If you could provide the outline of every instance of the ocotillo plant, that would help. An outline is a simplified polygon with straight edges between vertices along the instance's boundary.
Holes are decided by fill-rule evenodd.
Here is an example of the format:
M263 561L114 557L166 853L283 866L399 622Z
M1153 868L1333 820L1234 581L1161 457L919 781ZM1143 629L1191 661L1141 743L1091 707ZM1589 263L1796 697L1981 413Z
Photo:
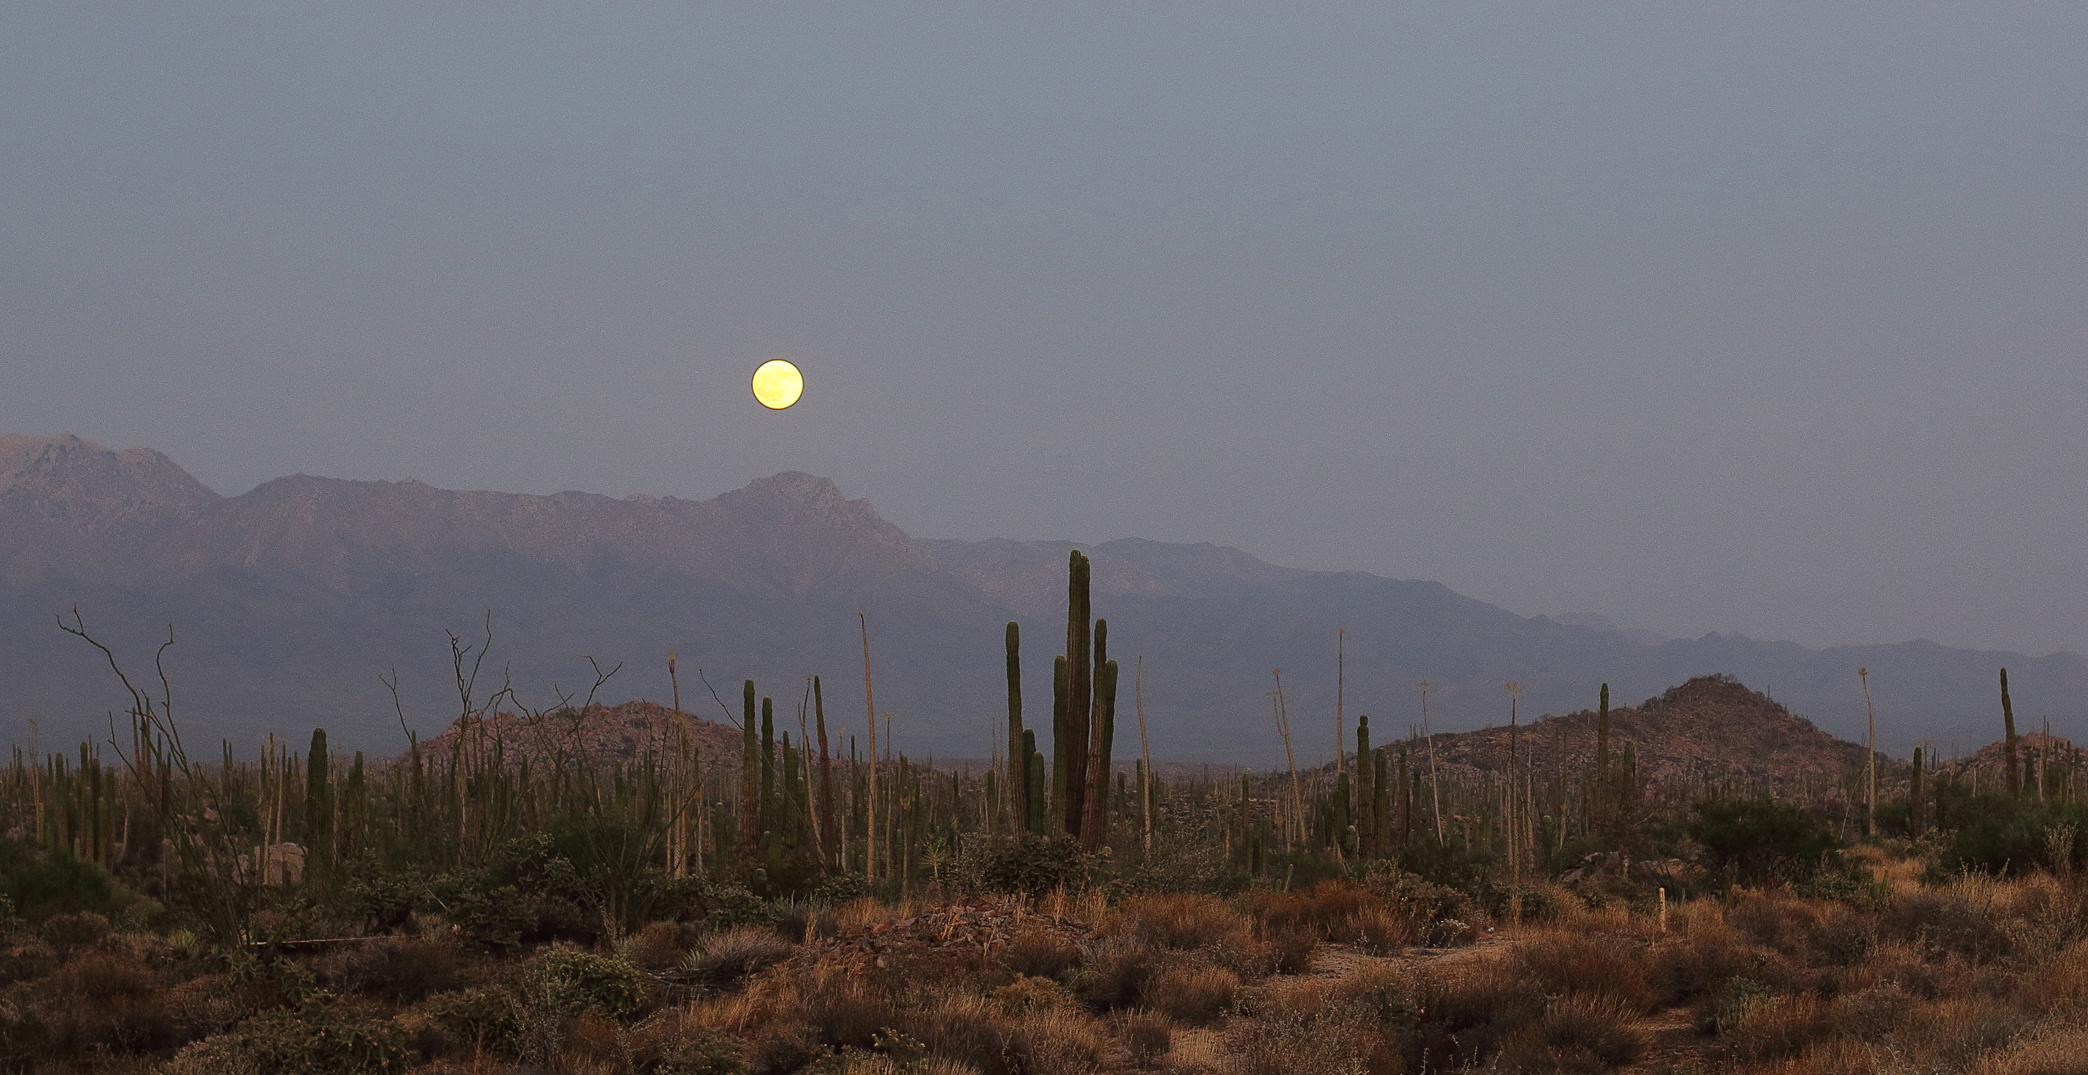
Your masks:
M1006 773L1003 797L1008 801L1005 813L1009 816L1011 832L1026 832L1029 813L1026 801L1028 782L1026 775L1027 756L1024 752L1019 650L1019 628L1016 620L1007 622L1005 637L1005 654L1008 706Z
M1876 758L1875 715L1867 680L1867 668L1861 666L1858 671L1866 701L1868 724L1868 736L1866 746L1866 803L1864 827L1866 835L1874 835L1876 807Z
M2018 740L2009 691L2007 671L2004 666L1999 674L2002 706L2004 717L2006 777L2008 794L2012 797L2019 796L2022 790L2018 754Z

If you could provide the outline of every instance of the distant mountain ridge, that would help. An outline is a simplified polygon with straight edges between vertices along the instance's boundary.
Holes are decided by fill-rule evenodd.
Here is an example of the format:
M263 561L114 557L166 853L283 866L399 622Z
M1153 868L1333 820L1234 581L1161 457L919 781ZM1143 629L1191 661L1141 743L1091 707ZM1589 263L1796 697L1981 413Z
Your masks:
M1049 662L1062 646L1066 541L919 541L816 475L781 473L710 500L441 490L417 481L351 481L294 474L233 497L218 496L157 451L110 451L75 437L0 437L0 697L18 742L35 732L46 750L106 731L106 714L124 702L98 655L54 629L52 614L75 607L141 673L171 622L178 644L168 653L178 715L203 744L223 736L246 748L267 731L293 735L324 724L337 742L392 753L404 744L378 673L397 668L409 722L432 736L458 715L445 630L475 644L491 609L494 668L536 705L587 677L585 654L624 668L602 693L604 702L666 698L665 650L680 650L685 709L716 708L692 670L731 702L745 677L780 701L802 693L807 675L824 675L830 725L862 726L860 608L867 616L878 712L890 712L902 750L984 757L1005 725L1002 624L1021 621L1028 723L1049 727ZM1284 568L1231 548L1125 539L1092 545L1096 612L1111 619L1112 652L1128 667L1145 655L1142 691L1156 756L1265 764L1280 756L1268 692L1278 667L1306 758L1333 755L1336 627L1347 628L1345 710L1371 713L1381 742L1419 726L1417 681L1431 680L1430 712L1439 731L1496 724L1507 716L1503 681L1521 680L1525 714L1584 710L1605 680L1619 697L1650 697L1701 674L1725 673L1770 690L1793 711L1846 736L1863 725L1858 665L1870 668L1882 746L1898 754L1927 739L1948 755L1994 739L1999 724L1995 668L2010 666L2019 722L2076 720L2088 696L2088 660L1951 649L1927 642L1821 650L1725 635L1658 641L1580 618L1523 617L1430 582Z

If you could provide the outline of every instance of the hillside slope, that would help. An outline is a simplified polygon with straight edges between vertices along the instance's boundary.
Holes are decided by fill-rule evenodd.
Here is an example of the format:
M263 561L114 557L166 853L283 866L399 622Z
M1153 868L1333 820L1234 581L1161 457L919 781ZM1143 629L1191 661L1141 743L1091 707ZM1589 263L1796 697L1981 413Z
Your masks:
M686 708L702 674L730 697L744 677L780 699L800 693L807 674L826 676L830 722L862 723L860 609L868 620L878 712L892 714L902 750L985 757L1004 728L1003 623L1020 620L1030 724L1048 724L1050 662L1063 640L1065 541L918 541L821 477L781 473L711 500L449 491L413 481L348 481L297 475L221 498L154 451L112 452L73 437L0 439L0 701L20 742L32 717L45 748L107 733L107 715L126 701L96 652L55 630L53 614L74 608L141 673L172 624L177 644L167 653L177 710L202 744L225 736L244 749L268 731L294 735L320 723L342 744L392 751L404 744L379 675L397 669L409 723L432 735L458 712L445 631L478 645L490 609L494 647L487 669L537 708L589 679L588 654L618 671L602 700L665 699L664 651L680 650ZM1858 665L1870 667L1882 746L1897 754L1926 739L1948 752L1990 741L1999 725L1993 670L2009 665L2023 726L2079 719L2088 695L2088 660L2066 653L2036 659L1917 643L1822 650L1724 635L1655 643L1589 622L1520 616L1430 582L1278 567L1235 549L1125 539L1092 545L1096 612L1111 619L1113 648L1142 697L1156 755L1266 764L1281 756L1268 696L1279 667L1304 758L1330 758L1334 745L1336 627L1346 627L1345 712L1371 712L1382 742L1419 725L1418 681L1431 681L1431 714L1439 731L1504 722L1504 680L1521 680L1525 715L1586 709L1605 680L1619 697L1646 697L1705 673L1733 674L1829 731L1852 737L1864 726Z

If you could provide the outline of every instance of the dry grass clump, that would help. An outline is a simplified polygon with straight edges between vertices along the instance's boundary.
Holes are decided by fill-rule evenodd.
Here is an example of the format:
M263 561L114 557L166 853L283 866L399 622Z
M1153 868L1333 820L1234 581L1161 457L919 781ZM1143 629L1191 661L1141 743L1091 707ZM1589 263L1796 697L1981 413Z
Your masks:
M1173 1035L1173 1025L1165 1016L1149 1011L1119 1012L1111 1018L1110 1026L1117 1040L1127 1052L1129 1060L1138 1067L1152 1067L1170 1052Z
M1538 983L1544 993L1584 995L1611 999L1632 1012L1643 1013L1653 1008L1654 991L1645 974L1638 952L1614 939L1561 932L1540 935L1517 946L1512 957L1518 969Z
M1410 913L1396 908L1380 895L1360 885L1339 881L1323 883L1298 892L1261 894L1255 901L1255 915L1267 937L1304 934L1323 941L1356 945L1370 952L1382 954L1396 951L1414 943L1422 930Z
M1834 1013L1829 1003L1816 995L1801 993L1797 994L1745 996L1730 1000L1718 1017L1716 1025L1720 1039L1728 1054L1738 1059L1754 1061L1795 1055L1811 1044L1829 1036L1835 1029Z
M730 929L707 938L685 959L688 969L700 976L715 981L727 981L745 976L789 958L796 950L796 946L772 930L752 926Z
M1955 956L1979 962L2009 955L2015 948L2014 939L2001 927L1984 892L1985 884L1962 882L1950 887L1902 895L1894 899L1881 917L1880 928L1885 935L1921 946L1940 956Z
M1071 1008L1079 1003L1078 998L1068 989L1052 979L1032 976L1019 976L1015 981L992 991L990 997L1005 1010L1012 1013L1035 1009L1060 1009Z
M2002 1049L1987 1053L1970 1069L1974 1075L2081 1075L2088 1070L2088 1022L2076 1020L2050 1024Z
M1147 942L1164 948L1183 951L1204 948L1249 949L1253 940L1250 920L1226 901L1200 894L1141 896L1124 902L1121 915L1136 935Z
M1503 1039L1543 1014L1547 1003L1537 984L1522 975L1505 959L1465 959L1454 965L1426 967L1417 973L1409 1003L1417 1025L1405 1044L1405 1058L1410 1070L1442 1070L1462 1065L1479 1065L1496 1053Z
M1553 1000L1540 1016L1511 1033L1503 1046L1499 1066L1507 1071L1526 1072L1593 1073L1614 1070L1636 1061L1645 1050L1645 1039L1634 1025L1640 1011L1612 996L1572 995Z
M1083 955L1078 946L1047 930L1034 926L1027 926L1017 930L1010 942L998 955L1002 964L1019 975L1053 978L1080 967Z
M1207 1024L1233 1008L1239 1000L1241 988L1240 976L1225 968L1200 962L1183 962L1167 967L1146 983L1142 998L1148 1006L1174 1019L1196 1025Z
M1351 1006L1333 1005L1311 1010L1277 1009L1256 1012L1231 1024L1225 1035L1222 1068L1228 1075L1391 1075L1408 1070L1393 1038L1376 1025L1367 1014Z

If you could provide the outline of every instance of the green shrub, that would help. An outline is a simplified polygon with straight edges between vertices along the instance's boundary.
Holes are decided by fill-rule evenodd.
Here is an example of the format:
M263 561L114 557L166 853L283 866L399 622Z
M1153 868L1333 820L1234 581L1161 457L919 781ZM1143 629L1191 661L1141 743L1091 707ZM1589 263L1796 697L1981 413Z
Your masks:
M1828 825L1801 805L1763 797L1710 799L1694 805L1687 834L1706 849L1711 868L1745 882L1798 878L1810 874L1839 846Z
M538 957L529 975L529 992L555 1010L570 1015L593 1013L621 1020L636 1014L647 1005L642 973L628 961L563 947L547 950Z
M413 1062L403 1033L390 1026L353 1023L321 1008L300 1011L278 1010L255 1016L231 1031L185 1047L169 1065L170 1075L242 1075L248 1071L274 1075L387 1075L407 1072Z
M448 1033L477 1049L511 1055L519 1051L522 1033L516 997L505 990L474 988L435 995L426 1002L426 1010L429 1016Z
M1065 839L1052 839L1026 834L1019 841L1001 846L980 845L967 850L976 861L960 863L959 872L973 874L981 886L990 892L1041 897L1061 887L1071 890L1086 887L1096 867L1092 857L1083 854L1075 842Z
M120 885L99 865L79 858L63 847L40 851L19 840L0 840L0 894L13 904L14 912L34 925L53 915L91 913L115 919L139 899Z
M1996 874L2055 868L2053 830L2070 827L2075 834L2088 834L2088 805L2044 802L1997 793L1972 794L1954 786L1940 795L1946 799L1938 809L1951 825L1932 872L1940 877L1967 870ZM2088 837L2076 836L2066 847L2072 869L2088 865Z

